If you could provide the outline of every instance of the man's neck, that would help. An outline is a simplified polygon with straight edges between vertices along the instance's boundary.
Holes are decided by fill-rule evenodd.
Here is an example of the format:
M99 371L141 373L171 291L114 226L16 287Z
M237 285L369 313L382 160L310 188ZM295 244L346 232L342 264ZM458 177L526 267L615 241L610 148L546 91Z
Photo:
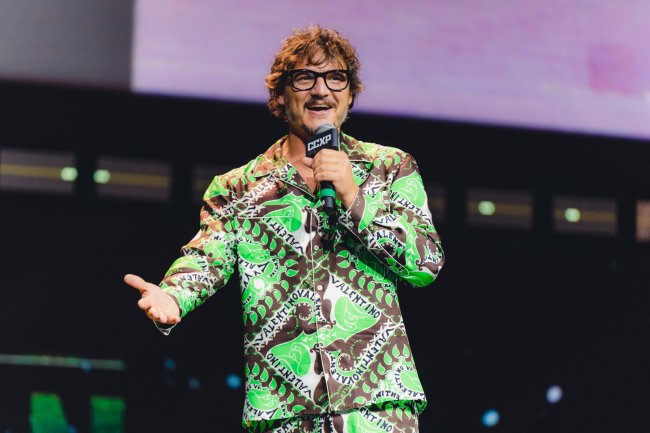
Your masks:
M303 164L303 159L306 155L306 148L304 140L300 137L294 133L290 131L286 140L283 145L282 154L285 158L285 159L293 164L297 163L301 165Z

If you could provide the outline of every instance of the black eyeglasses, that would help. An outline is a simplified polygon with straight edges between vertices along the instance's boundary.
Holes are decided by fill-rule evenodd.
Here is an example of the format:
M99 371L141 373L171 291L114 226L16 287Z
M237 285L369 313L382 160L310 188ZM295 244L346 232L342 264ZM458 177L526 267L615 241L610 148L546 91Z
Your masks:
M294 70L285 71L291 86L295 91L304 91L312 89L315 85L318 78L322 76L328 89L336 92L344 90L349 84L349 70L331 70L323 72L318 72L305 69L298 69Z

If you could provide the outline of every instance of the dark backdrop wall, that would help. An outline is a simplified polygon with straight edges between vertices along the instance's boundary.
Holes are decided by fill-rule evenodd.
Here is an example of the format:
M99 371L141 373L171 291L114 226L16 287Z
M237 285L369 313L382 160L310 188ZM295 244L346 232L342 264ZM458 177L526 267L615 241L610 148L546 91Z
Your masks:
M344 130L360 139L401 147L417 157L425 182L441 185L447 205L439 228L447 255L447 265L434 285L423 289L401 288L400 297L413 350L431 403L422 418L422 432L487 432L480 419L488 409L498 409L501 419L494 432L647 432L650 427L648 320L648 245L635 241L635 200L648 199L650 142L389 117L352 115ZM89 431L88 396L115 395L125 399L127 432L238 432L244 391L225 386L228 374L242 374L241 308L235 279L166 337L161 335L136 307L138 294L120 281L125 273L136 273L156 283L197 229L199 207L192 199L192 168L197 164L233 167L244 164L283 134L285 127L259 106L28 85L0 84L0 149L64 151L76 155L78 174L73 195L63 196L0 190L2 271L0 283L0 354L30 354L124 360L124 371L70 369L0 364L0 431L29 432L29 396L33 390L60 394L67 419L80 431ZM93 175L101 156L118 156L170 162L172 178L172 197L164 203L98 197ZM534 200L533 228L527 230L476 228L468 224L466 198L472 186L532 192ZM560 235L553 230L551 203L555 193L614 198L618 216L616 236ZM546 389L560 384L565 396L556 406L546 402Z

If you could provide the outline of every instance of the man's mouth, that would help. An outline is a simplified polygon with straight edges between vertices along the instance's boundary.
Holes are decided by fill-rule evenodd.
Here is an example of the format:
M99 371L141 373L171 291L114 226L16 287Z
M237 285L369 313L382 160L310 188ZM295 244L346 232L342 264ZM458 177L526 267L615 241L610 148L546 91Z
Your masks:
M328 105L313 105L307 107L308 110L318 112L323 112L333 108Z

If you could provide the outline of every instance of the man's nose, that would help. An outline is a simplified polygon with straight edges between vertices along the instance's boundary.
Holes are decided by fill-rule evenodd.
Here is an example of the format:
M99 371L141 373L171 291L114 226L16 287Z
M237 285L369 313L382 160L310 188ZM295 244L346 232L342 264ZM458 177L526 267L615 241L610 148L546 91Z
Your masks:
M326 84L324 77L317 77L314 86L311 90L312 95L316 95L323 96L329 94L329 89Z

